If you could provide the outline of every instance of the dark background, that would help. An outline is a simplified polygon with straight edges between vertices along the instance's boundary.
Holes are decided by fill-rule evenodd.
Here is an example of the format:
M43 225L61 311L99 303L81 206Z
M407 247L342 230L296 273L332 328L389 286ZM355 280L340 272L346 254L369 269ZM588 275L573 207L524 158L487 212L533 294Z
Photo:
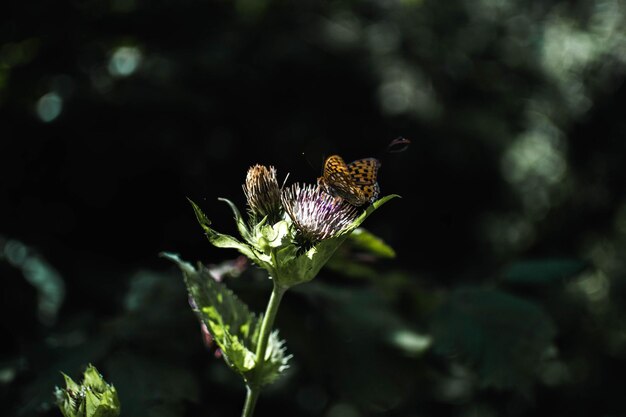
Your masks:
M626 324L623 308L626 239L625 161L626 107L626 9L617 1L304 1L294 4L274 0L202 2L188 1L87 0L68 2L13 2L0 23L0 216L1 330L7 337L0 350L0 400L8 415L61 415L52 405L52 388L62 384L61 370L76 379L89 361L119 390L124 416L238 415L243 402L244 386L201 342L197 322L187 304L183 280L173 266L157 255L161 251L178 252L186 260L215 264L235 258L237 253L210 247L185 197L197 201L219 231L236 234L231 212L217 197L230 197L243 211L245 200L241 188L247 168L256 163L274 165L289 182L315 182L325 156L337 153L349 160L373 156L383 161L379 176L382 194L401 194L366 220L365 227L396 249L396 259L368 259L361 271L341 267L360 259L347 250L313 282L288 292L277 323L293 357L290 374L263 393L256 413L263 416L281 410L289 415L358 416L626 415L620 387L625 369ZM259 312L269 296L268 280L253 268L226 283ZM412 141L405 152L385 153L388 143L400 135ZM417 346L397 337L409 334Z

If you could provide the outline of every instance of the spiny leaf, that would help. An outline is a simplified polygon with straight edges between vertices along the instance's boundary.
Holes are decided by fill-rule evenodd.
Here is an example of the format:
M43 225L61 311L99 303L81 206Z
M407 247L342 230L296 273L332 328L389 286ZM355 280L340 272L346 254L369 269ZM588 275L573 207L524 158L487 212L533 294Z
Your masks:
M202 211L196 203L191 200L192 199L187 198L188 200L191 204L193 208L195 214L198 221L202 227L207 233L213 229L210 228L211 222Z
M250 232L246 223L243 219L237 207L229 200L225 198L218 198L218 200L227 203L233 212L235 219L237 227L241 235L245 240L249 242L250 236Z
M107 389L108 384L104 380L97 370L93 365L89 365L84 373L83 385L88 387L93 390L98 391L103 391Z
M272 265L258 253L249 245L238 240L232 236L220 233L210 227L211 223L210 221L198 206L192 200L188 199L192 206L198 221L204 230L209 241L216 247L237 249L241 253L246 256L258 265L266 269L272 269ZM221 199L227 202L236 213L239 211L227 200ZM238 219L241 219L240 214ZM246 235L248 232L246 228Z
M254 341L250 336L256 333L260 321L236 295L223 284L216 282L205 267L199 264L197 270L174 254L163 254L162 256L173 261L178 264L183 273L190 297L195 306L194 311L202 322L206 324L211 334L222 351L229 366L239 373L243 374L254 367Z
M120 413L120 404L118 398L116 389L105 381L93 365L89 365L85 371L83 380L80 385L75 382L68 376L63 374L66 384L65 389L57 388L55 392L57 403L64 417L117 417Z
M245 304L229 289L225 285L214 280L210 274L209 270L200 264L195 268L188 263L183 261L175 254L163 253L162 256L175 262L183 272L190 297L194 305L194 310L199 318L208 328L211 334L223 353L226 363L235 371L243 376L246 381L251 381L257 384L264 384L272 381L282 373L288 359L284 354L283 342L270 343L266 352L267 360L261 370L256 367L257 362L255 352L261 326L262 318L251 312Z
M288 369L288 361L291 359L292 355L286 355L285 341L280 339L278 336L278 331L273 331L270 335L266 352L265 359L260 369L256 369L247 377L255 382L254 383L262 386L272 383Z

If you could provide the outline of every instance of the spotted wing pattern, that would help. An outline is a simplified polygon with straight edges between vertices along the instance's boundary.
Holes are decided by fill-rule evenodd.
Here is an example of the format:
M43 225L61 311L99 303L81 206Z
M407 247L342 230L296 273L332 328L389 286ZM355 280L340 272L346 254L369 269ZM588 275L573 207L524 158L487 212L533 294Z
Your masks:
M348 166L350 176L356 186L360 188L364 197L369 203L377 199L380 191L377 181L377 173L381 163L376 158L364 158L351 162Z
M377 172L380 165L379 161L374 158L367 158L354 161L347 165L339 155L332 155L326 159L322 176L318 179L318 183L328 193L342 198L355 206L360 206L373 201L378 197L379 191L379 187L376 181Z

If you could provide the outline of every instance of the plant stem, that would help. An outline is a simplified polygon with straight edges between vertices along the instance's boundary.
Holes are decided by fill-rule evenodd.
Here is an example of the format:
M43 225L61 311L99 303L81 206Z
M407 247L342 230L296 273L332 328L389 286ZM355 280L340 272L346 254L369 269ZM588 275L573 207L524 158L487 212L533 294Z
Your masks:
M274 285L261 326L256 352L256 367L261 367L265 361L265 355L267 348L269 338L282 297L287 289L279 286L274 279ZM244 406L242 413L242 417L251 417L253 413L261 388L258 384L246 384L247 391Z
M242 417L251 417L253 413L256 403L260 393L260 387L258 386L246 385L246 397L242 413Z
M274 280L274 287L269 301L266 310L261 327L256 352L257 366L261 366L265 360L265 355L269 338L275 319L282 297L286 289L280 286Z

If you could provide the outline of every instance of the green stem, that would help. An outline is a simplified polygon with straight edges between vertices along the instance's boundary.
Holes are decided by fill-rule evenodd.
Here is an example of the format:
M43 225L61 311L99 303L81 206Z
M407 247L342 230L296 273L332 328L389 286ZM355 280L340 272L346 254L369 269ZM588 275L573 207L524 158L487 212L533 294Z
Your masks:
M282 297L286 289L278 285L274 279L274 286L263 320L260 331L259 339L256 351L257 366L261 367L265 360L265 355L269 338L275 319Z
M242 413L242 417L251 417L253 413L256 403L260 393L260 386L255 386L247 385L246 387L247 391L244 406Z
M267 348L269 338L282 297L287 289L279 286L274 279L274 287L269 301L266 310L261 327L256 352L256 367L261 368L265 360L265 355ZM256 384L247 384L247 391L244 406L242 413L242 417L252 417L256 402L259 396L261 387Z

